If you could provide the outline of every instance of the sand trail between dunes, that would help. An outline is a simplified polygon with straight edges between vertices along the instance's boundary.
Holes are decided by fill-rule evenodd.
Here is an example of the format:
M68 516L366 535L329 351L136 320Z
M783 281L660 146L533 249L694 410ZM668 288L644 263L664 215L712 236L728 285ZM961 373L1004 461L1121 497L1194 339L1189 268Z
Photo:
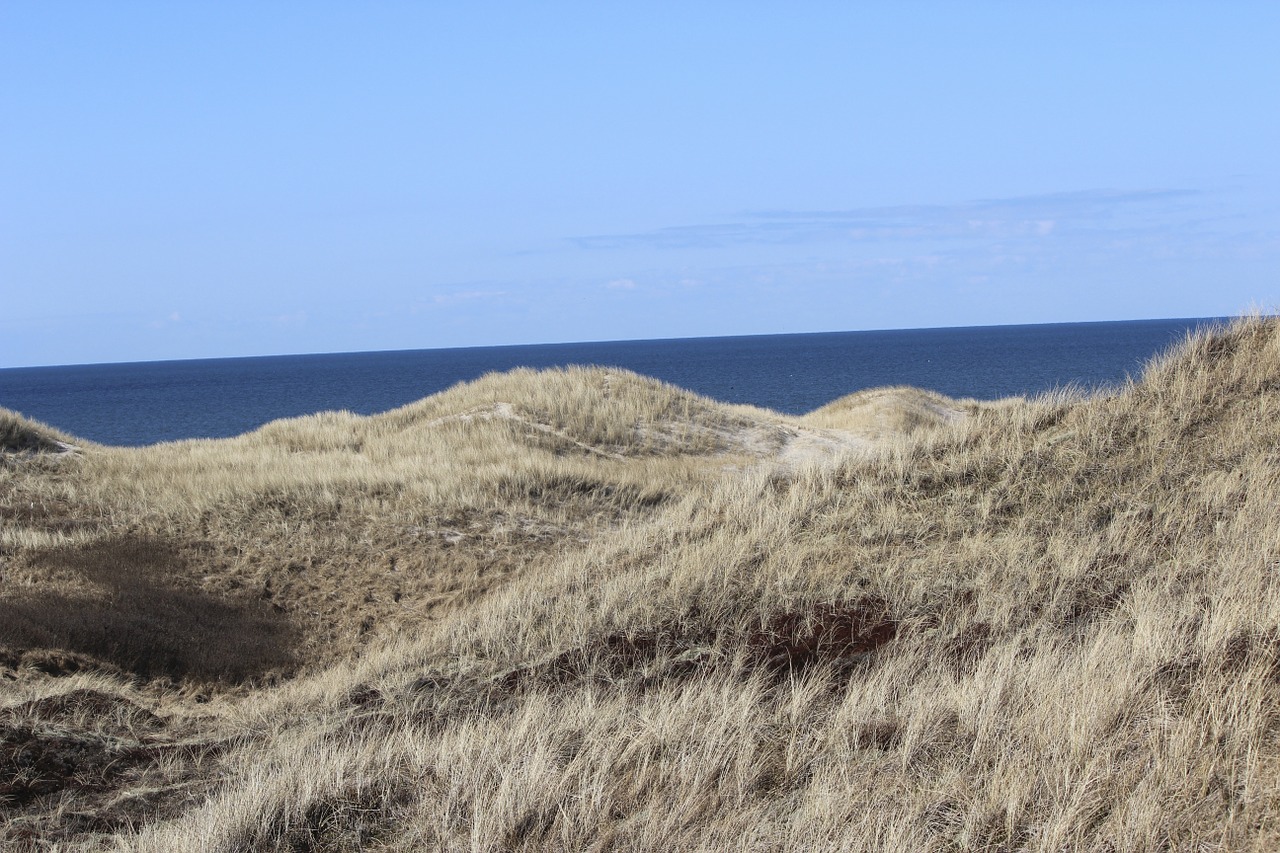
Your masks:
M523 416L516 412L513 404L506 402L496 402L491 405L474 409L461 413L433 419L424 425L429 428L451 423L468 423L478 420L489 420L500 419L518 422L530 428L558 438L577 447L586 452L619 461L625 461L625 456L577 440L564 431L549 424L539 422Z
M779 473L794 473L807 466L835 464L839 460L851 454L869 454L880 446L876 441L847 432L836 430L821 430L798 428L771 460Z
M880 445L877 441L843 430L810 428L777 423L761 422L747 425L683 425L687 434L704 434L717 440L725 449L718 455L755 457L763 465L772 467L779 473L793 473L809 465L831 463L851 453L870 453ZM562 429L521 415L510 402L496 402L490 405L430 420L425 426L434 427L452 423L465 423L498 419L516 422L531 429L553 436L587 453L623 462L628 457L610 450L577 440ZM639 427L645 437L664 439L678 446L678 438L665 430Z

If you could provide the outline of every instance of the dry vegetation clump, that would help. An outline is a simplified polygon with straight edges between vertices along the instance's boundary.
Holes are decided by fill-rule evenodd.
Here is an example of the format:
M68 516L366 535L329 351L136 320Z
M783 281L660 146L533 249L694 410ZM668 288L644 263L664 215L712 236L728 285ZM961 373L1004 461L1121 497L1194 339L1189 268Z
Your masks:
M109 657L121 674L47 675L11 651L3 748L14 754L45 728L32 767L58 767L59 739L105 731L86 717L65 729L53 710L77 677L136 706L130 732L102 737L125 750L149 737L219 749L99 772L88 747L87 793L0 779L24 832L0 839L102 841L129 850L563 850L1275 850L1280 841L1280 322L1255 317L1195 338L1152 364L1141 380L1110 393L979 404L898 389L854 396L800 420L714 403L617 371L571 371L488 378L374 419L334 414L273 425L231 442L191 442L127 453L95 448L54 469L11 465L0 482L0 503L82 508L96 527L59 546L6 544L5 558L20 572L22 595L105 583L77 557L129 534L169 543L167 587L237 598L229 578L299 626L302 674L276 684L189 672L139 681L138 667ZM333 614L372 594L392 557L403 589L423 597L440 576L460 585L453 600L392 622L380 609L364 640L326 657L296 606L334 599ZM874 449L784 465L786 448L818 433L877 437ZM157 792L123 824L99 793L140 790ZM87 829L66 816L79 809L103 822ZM146 735L144 711L163 722Z

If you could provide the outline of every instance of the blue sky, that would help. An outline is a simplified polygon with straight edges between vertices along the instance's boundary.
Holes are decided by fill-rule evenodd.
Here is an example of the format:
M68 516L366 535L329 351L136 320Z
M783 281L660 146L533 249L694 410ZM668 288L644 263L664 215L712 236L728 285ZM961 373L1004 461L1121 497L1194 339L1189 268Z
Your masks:
M1223 315L1280 303L1280 4L1272 3L395 3L8 3L0 12L0 366L662 337Z

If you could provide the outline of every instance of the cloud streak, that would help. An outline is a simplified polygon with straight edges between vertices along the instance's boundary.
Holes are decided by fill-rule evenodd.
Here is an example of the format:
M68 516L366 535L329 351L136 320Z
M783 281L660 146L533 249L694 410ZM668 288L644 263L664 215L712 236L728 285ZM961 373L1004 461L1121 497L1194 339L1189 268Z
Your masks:
M949 239L1037 238L1069 230L1130 227L1136 218L1167 215L1169 207L1202 195L1199 190L1161 190L1131 191L1097 190L984 200L944 205L905 205L830 211L800 211L780 210L747 212L738 221L715 224L674 226L641 233L582 236L570 241L580 249L597 250L634 248L659 249L718 248L746 245L796 245L815 242L911 241Z
M431 302L436 305L446 306L481 301L488 301L501 299L509 295L506 290L485 289L487 290L467 290L436 294L431 297Z

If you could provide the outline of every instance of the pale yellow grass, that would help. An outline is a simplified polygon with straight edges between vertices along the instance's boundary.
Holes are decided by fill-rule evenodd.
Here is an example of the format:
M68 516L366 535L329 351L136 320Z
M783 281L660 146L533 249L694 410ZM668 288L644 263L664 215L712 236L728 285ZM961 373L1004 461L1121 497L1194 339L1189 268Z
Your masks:
M938 393L906 386L895 386L870 389L847 395L807 414L800 421L805 424L816 427L850 431L872 439L891 439L960 420L991 405L971 400L954 400Z
M409 628L452 607L466 604L519 574L635 517L643 517L729 466L774 453L785 439L782 416L745 407L729 407L623 371L575 368L536 374L528 370L487 377L373 418L335 411L271 424L237 439L180 442L139 449L90 447L78 453L23 457L0 473L7 497L0 543L12 553L8 589L39 590L79 583L60 568L69 561L118 562L120 547L150 549L158 570L184 591L243 600L265 599L304 627L303 661L337 660L375 635ZM23 434L42 435L40 424L29 424Z

